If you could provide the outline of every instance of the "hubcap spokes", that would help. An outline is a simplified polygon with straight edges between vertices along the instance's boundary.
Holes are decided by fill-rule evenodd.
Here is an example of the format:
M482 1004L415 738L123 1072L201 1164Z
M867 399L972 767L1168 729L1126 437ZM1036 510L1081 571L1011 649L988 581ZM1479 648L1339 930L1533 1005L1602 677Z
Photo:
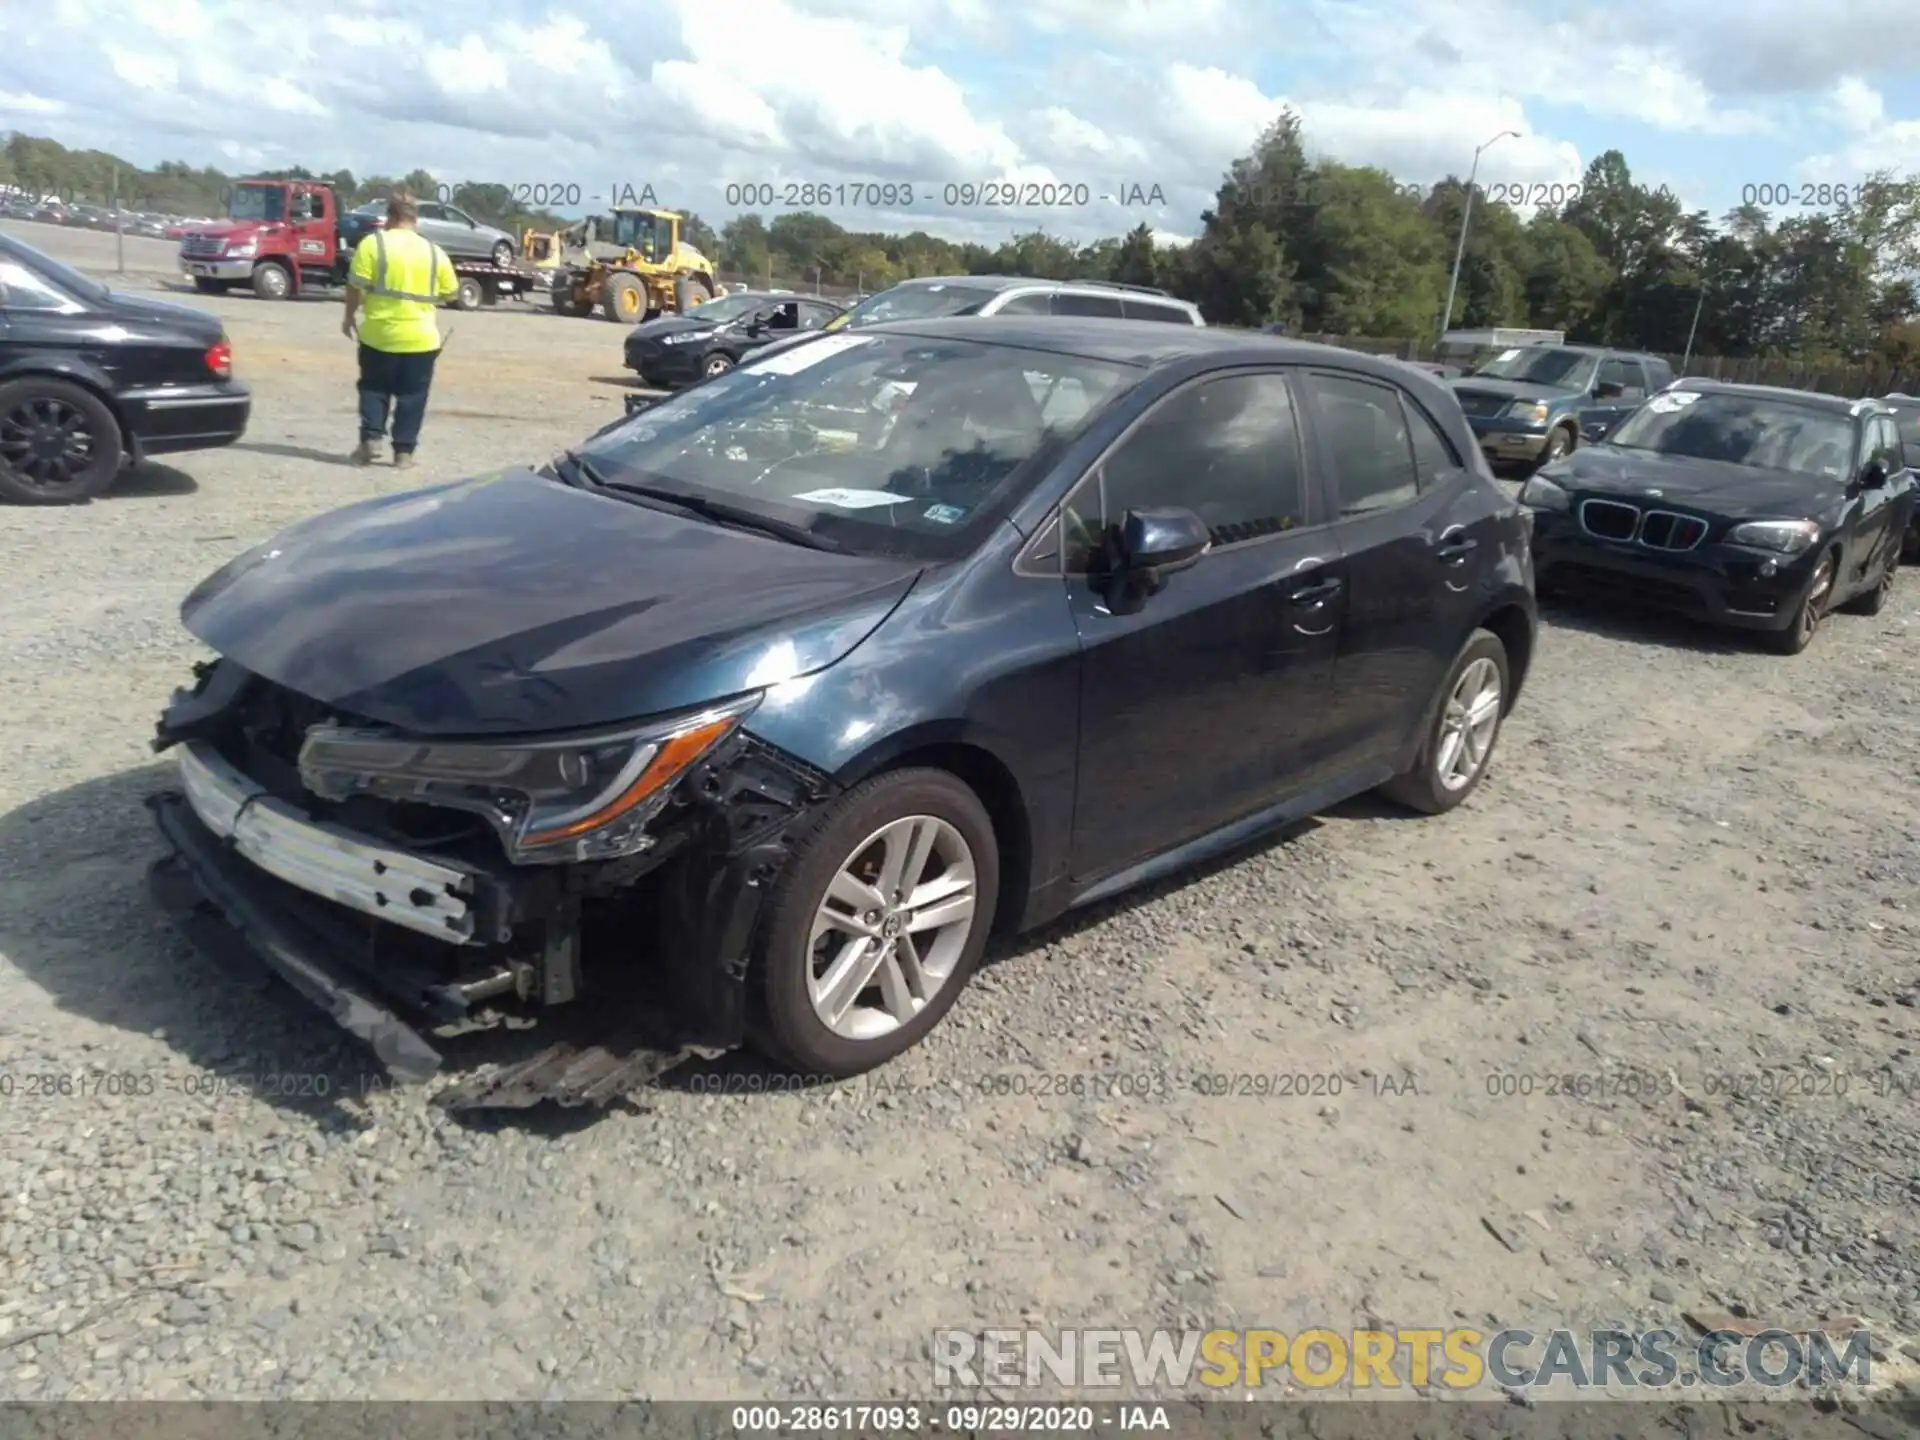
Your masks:
M1442 718L1440 738L1435 757L1436 774L1443 788L1455 792L1470 784L1483 768L1490 753L1500 719L1502 692L1498 666L1489 658L1474 659L1462 672L1447 700Z
M93 438L81 410L59 398L40 396L22 400L0 420L0 463L30 484L48 489L68 484L92 464Z
M951 976L972 930L976 906L976 875L971 851L955 826L934 816L910 816L885 825L861 844L835 875L815 916L809 943L808 990L817 1017L835 1034L853 1040L872 1040L888 1034L920 1013Z
M1802 615L1802 634L1811 635L1822 617L1824 604L1832 584L1832 565L1830 560L1823 560L1818 570Z

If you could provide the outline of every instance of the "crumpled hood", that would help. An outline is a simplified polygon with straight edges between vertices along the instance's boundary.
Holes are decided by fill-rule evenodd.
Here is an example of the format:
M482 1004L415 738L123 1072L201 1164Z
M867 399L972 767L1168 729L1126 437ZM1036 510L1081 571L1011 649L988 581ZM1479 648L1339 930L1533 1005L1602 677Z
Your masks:
M544 732L602 725L703 704L816 671L841 659L876 629L914 585L918 564L818 551L571 488L520 469L366 502L306 520L231 562L199 585L182 604L182 621L197 638L255 674L350 713L417 733L442 735Z
M1601 444L1581 448L1554 465L1548 477L1571 491L1593 495L1618 495L1644 502L1662 500L1731 519L1758 518L1814 518L1844 498L1844 484L1838 476L1831 480L1716 461L1617 448Z
M671 334L698 332L714 332L722 327L711 322L677 315L663 317L634 326L628 335L630 340L652 340Z

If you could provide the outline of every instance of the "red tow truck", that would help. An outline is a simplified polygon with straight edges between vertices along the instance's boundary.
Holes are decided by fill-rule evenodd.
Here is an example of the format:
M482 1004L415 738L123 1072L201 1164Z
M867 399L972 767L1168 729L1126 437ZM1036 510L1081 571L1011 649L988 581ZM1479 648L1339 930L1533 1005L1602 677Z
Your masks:
M355 245L370 231L384 224L383 219L344 212L333 189L322 182L249 178L235 183L228 194L226 220L197 226L181 238L179 261L182 271L202 293L224 293L237 286L248 286L259 298L277 300L296 297L308 290L345 285ZM461 285L451 304L465 311L543 287L545 272L531 267L449 257Z

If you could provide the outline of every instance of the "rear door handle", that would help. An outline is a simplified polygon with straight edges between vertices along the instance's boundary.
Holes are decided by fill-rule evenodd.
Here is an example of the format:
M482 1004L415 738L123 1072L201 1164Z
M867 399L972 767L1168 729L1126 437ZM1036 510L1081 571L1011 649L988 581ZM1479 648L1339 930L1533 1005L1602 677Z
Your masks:
M1343 581L1337 577L1329 577L1305 585L1290 592L1289 599L1295 605L1312 605L1332 599L1343 590Z
M1463 536L1453 538L1437 548L1435 554L1442 561L1450 564L1459 562L1477 549L1478 544L1477 540Z

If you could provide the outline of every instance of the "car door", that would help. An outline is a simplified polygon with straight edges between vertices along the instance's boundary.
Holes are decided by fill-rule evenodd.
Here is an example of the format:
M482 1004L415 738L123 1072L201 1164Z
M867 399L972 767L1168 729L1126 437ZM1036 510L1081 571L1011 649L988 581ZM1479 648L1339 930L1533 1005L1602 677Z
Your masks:
M1583 435L1591 428L1602 434L1609 432L1644 401L1647 393L1646 377L1640 363L1622 357L1610 356L1602 359L1597 368L1593 395L1581 405L1579 416L1580 427ZM1617 393L1607 393L1610 387L1617 387Z
M1864 422L1859 471L1849 488L1853 513L1850 535L1843 546L1842 574L1837 588L1847 595L1877 583L1891 551L1902 541L1894 522L1905 507L1899 503L1905 491L1900 479L1905 466L1902 444L1895 421L1886 414L1869 415ZM1858 473L1877 463L1888 477L1883 484L1870 488L1859 482Z
M839 313L832 307L818 302L802 300L799 304L799 328L804 331L820 331Z
M444 205L432 202L423 202L418 205L419 216L417 228L423 236L439 246L451 257L470 257L472 249L471 233L450 223Z
M1082 712L1074 823L1074 874L1081 881L1106 876L1262 809L1291 792L1318 733L1332 678L1340 579L1339 556L1316 520L1292 395L1284 372L1261 369L1196 378L1155 403L1089 472L1061 508L1066 592L1082 643ZM1113 605L1099 582L1098 542L1130 509L1181 506L1199 514L1214 535L1213 549L1133 609Z
M1493 542L1486 516L1465 503L1475 475L1414 397L1397 385L1351 372L1314 369L1301 376L1300 388L1320 470L1331 484L1332 535L1342 553L1347 594L1339 619L1335 667L1323 743L1315 759L1322 779L1353 774L1397 753L1469 633L1480 547Z

